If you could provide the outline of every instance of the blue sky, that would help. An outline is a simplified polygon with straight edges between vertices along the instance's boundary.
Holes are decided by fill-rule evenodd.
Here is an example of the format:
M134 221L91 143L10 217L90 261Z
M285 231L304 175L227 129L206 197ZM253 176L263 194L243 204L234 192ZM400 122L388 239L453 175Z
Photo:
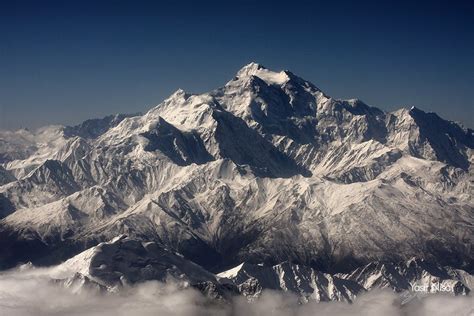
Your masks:
M433 111L445 118L460 121L467 126L474 127L474 1L419 2L385 1L364 2L350 1L197 1L191 2L131 1L1 1L0 6L0 129L33 128L48 124L74 124L86 119L114 113L130 113L144 111L160 102L179 87L194 93L205 92L220 86L232 78L238 69L253 60L273 69L288 69L315 84L328 94L337 98L357 98L385 110L414 105L427 111Z

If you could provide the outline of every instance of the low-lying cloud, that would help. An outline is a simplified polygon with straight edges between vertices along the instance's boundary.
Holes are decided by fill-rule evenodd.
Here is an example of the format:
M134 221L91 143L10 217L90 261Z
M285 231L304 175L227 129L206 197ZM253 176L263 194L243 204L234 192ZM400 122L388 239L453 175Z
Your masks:
M321 303L312 302L303 305L299 304L296 296L288 293L265 291L258 300L251 302L242 297L236 297L231 303L219 303L211 301L195 289L181 289L173 283L147 282L125 289L119 293L101 293L91 290L73 291L51 281L51 279L60 277L66 272L51 268L27 268L0 273L0 315L22 316L71 315L90 315L113 316L132 315L137 316L160 315L183 316L205 315L232 316L262 316L271 315L278 316L341 315L362 316L401 316L474 315L474 298L470 296L464 297L460 296L436 295L413 300L408 304L402 306L398 296L390 291L372 291L361 296L352 304L339 302Z

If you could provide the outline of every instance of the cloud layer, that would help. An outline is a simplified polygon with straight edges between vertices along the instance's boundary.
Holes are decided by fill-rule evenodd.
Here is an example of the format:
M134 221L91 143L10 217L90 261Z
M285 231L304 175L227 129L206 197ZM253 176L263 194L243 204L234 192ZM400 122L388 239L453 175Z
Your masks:
M150 315L197 316L203 315L230 316L262 316L266 315L283 316L335 315L368 316L403 316L471 315L474 311L474 300L473 296L459 297L436 295L413 301L406 305L402 306L397 295L389 291L373 291L361 296L352 304L336 302L326 303L311 303L300 305L296 296L288 293L265 291L258 300L251 302L242 297L238 297L228 304L212 302L195 290L191 289L181 289L173 283L146 282L127 289L117 294L100 294L91 290L74 291L66 289L50 280L63 276L66 272L51 268L40 269L26 268L10 271L0 274L0 315L23 316L75 315L79 316L86 315L116 316L127 315L146 316Z

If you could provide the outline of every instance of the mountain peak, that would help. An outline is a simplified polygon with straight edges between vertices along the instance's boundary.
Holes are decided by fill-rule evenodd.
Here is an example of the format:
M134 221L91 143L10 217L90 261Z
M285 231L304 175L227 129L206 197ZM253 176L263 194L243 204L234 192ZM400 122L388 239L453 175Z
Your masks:
M247 65L241 68L236 75L237 79L247 79L253 76L260 78L264 81L269 85L280 85L284 84L290 80L290 78L287 73L288 72L283 71L277 72L270 70L266 68L260 64L252 62Z
M170 95L167 99L181 98L185 98L187 94L183 89L179 88L177 90Z
M238 74L245 73L252 71L262 70L263 69L267 69L267 68L260 64L255 62L250 62L250 63L242 67L238 72Z

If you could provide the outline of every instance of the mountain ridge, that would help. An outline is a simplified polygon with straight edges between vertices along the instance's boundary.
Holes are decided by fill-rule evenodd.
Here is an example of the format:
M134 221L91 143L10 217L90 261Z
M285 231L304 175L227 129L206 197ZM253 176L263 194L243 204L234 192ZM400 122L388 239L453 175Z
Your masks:
M416 109L385 112L357 100L337 100L326 95L314 85L288 71L274 72L256 64L249 64L224 86L208 93L192 94L179 90L143 115L121 115L86 121L74 128L46 127L23 143L9 133L0 133L1 172L7 182L0 186L0 244L5 251L0 257L0 267L6 268L25 261L41 264L58 263L100 242L109 240L121 233L166 246L214 273L241 262L277 264L287 260L332 273L348 271L377 260L400 261L416 256L441 264L473 271L472 228L474 223L472 191L473 131Z
M434 265L415 258L399 263L374 262L345 274L333 274L323 273L306 266L285 262L271 266L244 262L233 268L217 274L210 273L198 265L186 260L184 256L161 247L153 242L141 242L122 235L107 242L104 242L81 253L52 269L57 276L55 280L62 285L75 291L90 289L101 292L118 292L135 284L152 280L170 283L182 288L191 287L197 289L210 298L226 301L239 294L251 301L257 299L267 290L290 292L298 296L300 303L337 301L352 302L361 294L374 289L389 289L399 294L403 304L424 295L441 292L453 295L469 295L474 277L463 271ZM422 285L425 290L418 293Z

